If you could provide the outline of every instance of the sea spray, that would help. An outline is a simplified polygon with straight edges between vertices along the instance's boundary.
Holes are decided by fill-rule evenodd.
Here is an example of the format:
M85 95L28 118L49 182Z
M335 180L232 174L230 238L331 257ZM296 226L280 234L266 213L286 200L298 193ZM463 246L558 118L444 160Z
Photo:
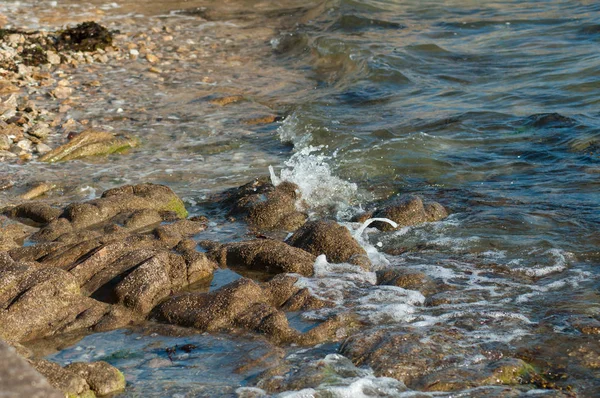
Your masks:
M293 182L299 186L303 198L310 208L328 207L336 210L338 216L344 218L344 213L350 211L351 204L357 200L357 185L344 180L334 175L328 163L333 157L317 154L324 147L317 147L309 146L295 153L289 160L285 162L279 176L277 176L272 166L268 167L272 184L277 185L283 181Z

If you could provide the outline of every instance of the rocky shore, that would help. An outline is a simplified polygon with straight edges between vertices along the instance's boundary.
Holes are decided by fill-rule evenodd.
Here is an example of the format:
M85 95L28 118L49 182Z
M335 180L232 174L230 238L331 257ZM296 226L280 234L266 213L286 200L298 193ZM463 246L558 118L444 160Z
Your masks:
M71 396L100 396L121 390L125 385L121 372L106 363L75 363L65 367L32 357L26 348L28 343L42 338L83 331L91 333L135 326L150 321L191 328L201 332L241 332L262 334L275 345L313 345L325 342L343 342L339 352L358 365L367 364L380 376L392 377L410 387L425 391L447 391L481 386L530 384L545 388L554 387L530 365L518 358L507 358L490 350L489 359L471 368L456 369L452 364L449 341L435 339L425 343L408 329L381 329L364 334L367 325L353 312L337 313L306 332L301 332L290 326L285 314L290 311L305 311L333 307L334 303L315 296L308 289L297 286L298 276L313 277L317 256L325 255L332 262L355 264L365 272L371 271L371 263L367 254L348 229L331 220L306 221L307 215L289 204L303 203L298 187L288 181L275 186L264 180L256 181L225 193L214 199L249 224L262 238L232 243L202 240L208 221L202 216L189 217L184 205L174 192L165 186L150 184L129 185L106 191L97 199L56 207L33 201L4 209L0 258L0 337L28 359L31 366L47 378L52 386ZM263 375L257 385L270 393L319 385L324 373L307 368L292 370L296 365L283 362ZM420 197L406 197L390 201L380 210L400 227L445 217L447 212L437 202L425 207ZM424 275L382 269L377 274L377 284L421 291L431 302L444 296L444 287ZM251 271L260 274L265 282L244 277L210 293L189 291L186 287L210 278L218 267L227 267L243 275ZM284 241L263 235L277 232L294 232ZM430 208L436 208L435 216L426 216ZM452 339L451 330L445 339Z
M77 201L40 200L57 185L42 181L13 197L13 201L0 208L0 355L5 359L0 366L0 389L10 396L71 397L116 396L126 388L125 374L106 362L75 362L65 366L46 360L33 348L41 341L153 325L164 334L184 329L199 333L253 336L267 340L276 362L252 381L253 387L239 389L238 396L249 397L306 389L315 397L328 396L328 388L342 381L367 383L365 388L390 394L413 390L425 393L469 390L470 397L519 396L530 391L545 397L574 396L559 367L544 350L518 350L501 344L457 346L460 330L436 323L427 337L412 328L372 321L364 313L372 309L351 292L338 292L355 306L341 307L334 297L327 297L304 285L306 278L320 279L325 265L340 264L356 276L352 286L368 285L412 296L416 305L431 307L454 305L453 287L422 272L377 264L360 236L366 228L383 235L406 227L445 220L450 212L441 203L416 195L394 194L390 199L370 204L345 225L325 216L313 214L297 184L260 177L241 186L209 197L206 203L224 213L229 223L242 223L247 230L246 239L232 242L227 234L206 236L216 224L206 215L191 213L177 193L168 185L136 181L109 189L90 199ZM99 82L73 83L68 71L94 64L121 63L144 57L148 73L160 78L156 45L127 44L117 33L91 21L53 32L0 28L0 163L18 165L27 162L66 162L125 153L141 144L139 137L120 133L92 121L65 117L77 90L93 90ZM572 325L584 336L579 353L562 353L577 360L577 366L597 370L600 349L593 337L600 333L600 325L591 319L573 319ZM305 361L279 354L289 347L309 347L328 343L337 343L337 352L315 361ZM215 290L206 291L216 271L230 269L242 277ZM321 310L312 328L298 330L288 318L288 313L313 314ZM247 100L240 94L210 97L210 104L221 107ZM276 114L243 119L250 125L276 122ZM0 190L10 191L15 183L12 175L0 176ZM170 32L159 29L151 33L170 43ZM475 328L480 319L472 319L464 328ZM384 247L380 251L398 254L399 249ZM177 347L165 349L170 361ZM460 359L466 357L478 359L465 365ZM19 384L12 384L18 368Z

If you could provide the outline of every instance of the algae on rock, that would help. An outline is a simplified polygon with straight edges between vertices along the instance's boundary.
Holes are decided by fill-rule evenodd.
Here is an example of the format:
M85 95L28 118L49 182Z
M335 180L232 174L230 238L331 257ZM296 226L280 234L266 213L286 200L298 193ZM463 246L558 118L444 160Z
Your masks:
M122 152L128 149L133 148L139 145L139 140L136 138L131 138L117 135L113 133L97 130L90 129L83 132L67 143L49 152L40 158L41 161L52 163L62 161L66 161L91 156L99 156Z

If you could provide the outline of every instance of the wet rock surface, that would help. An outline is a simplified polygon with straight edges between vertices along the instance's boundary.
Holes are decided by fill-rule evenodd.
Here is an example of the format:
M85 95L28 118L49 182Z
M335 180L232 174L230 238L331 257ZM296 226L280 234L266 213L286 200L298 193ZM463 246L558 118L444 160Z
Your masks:
M340 225L334 221L312 221L305 224L286 241L292 246L300 248L309 252L316 256L325 254L328 261L336 263L342 263L347 262L358 265L367 270L370 268L370 261L365 250L354 238L348 229Z
M259 179L225 193L221 203L230 208L229 212L230 216L242 216L250 226L259 230L278 229L288 231L293 231L300 227L307 219L307 215L297 210L302 199L299 188L295 183L284 182L276 186L264 179Z
M302 275L309 276L313 274L313 267L316 257L312 254L308 252L279 241L268 239L258 239L256 240L227 244L223 245L219 244L215 245L205 242L202 244L213 246L208 253L208 256L218 262L221 266L225 266L233 268L242 268L274 274L281 273L297 273Z
M35 360L31 362L34 368L43 375L44 375L52 386L61 391L69 397L88 397L103 396L119 392L125 388L125 379L123 375L119 370L105 362L98 362L84 363L78 362L62 367L58 364L45 360Z
M185 326L191 326L202 331L216 331L239 328L264 334L270 339L278 343L294 343L304 345L312 345L324 341L339 338L340 332L352 322L344 316L338 316L322 323L304 334L290 327L285 314L281 309L305 310L323 307L328 304L308 294L305 290L295 287L296 277L281 276L263 284L258 284L249 279L243 278L211 293L189 293L167 300L156 308L154 315L159 321Z
M421 197L414 195L402 195L394 198L373 213L371 217L378 218L387 218L397 223L399 228L409 226L417 225L426 222L430 222L442 220L448 216L447 210L440 204L436 202L425 202ZM374 222L372 226L384 231L391 231L396 229L389 224L382 222Z

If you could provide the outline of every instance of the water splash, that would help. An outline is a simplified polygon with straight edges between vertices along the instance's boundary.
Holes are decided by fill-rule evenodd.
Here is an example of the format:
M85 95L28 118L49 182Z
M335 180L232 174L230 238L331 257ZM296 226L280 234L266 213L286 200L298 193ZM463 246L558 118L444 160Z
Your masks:
M294 154L285 164L278 177L272 167L269 168L272 183L276 185L283 181L293 182L299 186L303 198L311 208L327 206L331 207L343 214L357 198L357 185L344 180L334 175L328 163L333 157L317 154L324 147L317 147L309 146Z

